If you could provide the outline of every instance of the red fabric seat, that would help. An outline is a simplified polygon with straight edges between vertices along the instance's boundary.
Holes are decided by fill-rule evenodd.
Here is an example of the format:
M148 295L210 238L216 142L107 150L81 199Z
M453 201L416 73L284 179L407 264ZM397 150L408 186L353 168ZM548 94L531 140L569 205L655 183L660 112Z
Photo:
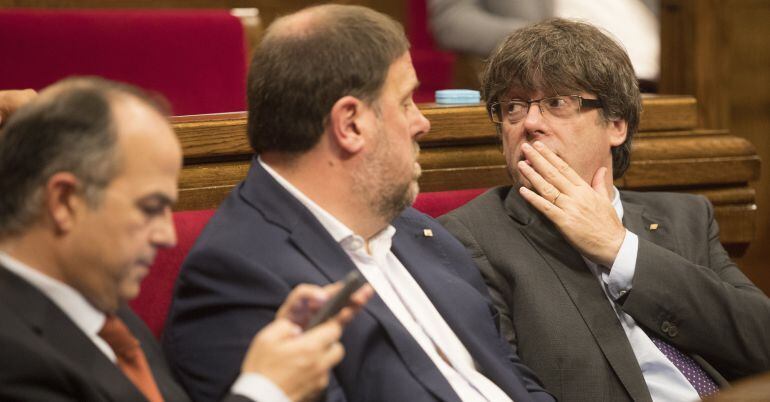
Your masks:
M148 275L143 279L139 296L129 303L131 307L145 322L158 338L162 332L172 297L174 285L183 261L189 251L215 211L210 210L174 212L173 216L177 237L177 243L175 247L168 249L163 249L159 251Z
M157 337L161 335L170 304L175 281L182 263L190 249L208 221L214 215L214 210L203 210L201 211L190 211L176 212L173 217L177 233L177 245L171 249L160 250L148 275L142 283L140 295L130 303L131 307L147 324ZM419 195L414 205L419 210L433 217L441 215L463 205L481 193L485 189L464 190L424 193Z
M96 75L115 80L127 82L162 94L170 101L174 115L214 113L245 110L246 45L240 20L230 15L227 10L57 10L7 9L0 12L0 89L21 88L40 89L62 78L73 75Z

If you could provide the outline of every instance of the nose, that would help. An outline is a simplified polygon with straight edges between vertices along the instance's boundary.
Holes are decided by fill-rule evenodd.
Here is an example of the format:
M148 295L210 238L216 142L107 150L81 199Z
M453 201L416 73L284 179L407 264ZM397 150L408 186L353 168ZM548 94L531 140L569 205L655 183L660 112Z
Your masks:
M170 208L168 208L161 218L160 216L156 225L152 230L150 240L153 245L159 248L169 248L175 246L177 242L177 237L172 213Z
M415 139L419 138L426 134L430 131L431 125L430 121L423 115L419 108L415 107L414 109L416 112L416 119L412 126L413 127L414 135Z
M523 121L523 126L528 136L530 136L535 133L541 133L545 132L545 123L543 114L539 103L535 102L531 103L528 111Z

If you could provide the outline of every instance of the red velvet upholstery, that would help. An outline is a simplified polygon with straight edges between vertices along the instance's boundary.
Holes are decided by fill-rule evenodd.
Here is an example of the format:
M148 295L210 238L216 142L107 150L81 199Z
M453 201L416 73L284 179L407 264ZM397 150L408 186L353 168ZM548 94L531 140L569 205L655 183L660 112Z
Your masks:
M487 189L474 189L432 192L423 193L419 194L413 206L422 212L435 218L439 216L447 213L465 204L486 190Z
M134 84L149 90L162 93L171 103L174 115L224 112L245 110L246 47L241 22L224 10L50 10L9 9L0 11L0 89L19 88L40 89L62 78L73 75L97 75Z
M409 40L411 44L411 54L416 72L421 84L413 96L416 103L435 102L435 90L451 88L453 77L453 70L455 59L455 54L449 52L439 51L436 47L429 29L426 0L408 0L407 28Z
M173 217L177 235L177 246L159 251L149 273L142 283L139 296L130 302L130 306L145 322L158 338L161 334L170 304L173 289L181 264L200 233L214 213L214 210L204 210L200 211L189 211L175 212Z
M156 336L160 337L170 304L174 284L183 260L204 227L213 214L215 210L205 210L201 211L187 211L174 213L174 221L177 233L177 245L170 249L160 250L148 276L144 279L139 296L130 303L135 312L144 320ZM481 193L484 189L465 190L425 193L419 195L414 205L418 209L432 217L436 217L463 205Z

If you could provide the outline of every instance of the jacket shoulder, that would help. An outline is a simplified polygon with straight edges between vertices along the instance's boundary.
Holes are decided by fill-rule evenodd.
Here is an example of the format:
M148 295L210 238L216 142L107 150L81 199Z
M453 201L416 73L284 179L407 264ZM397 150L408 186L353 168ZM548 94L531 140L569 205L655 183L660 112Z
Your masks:
M438 220L443 223L449 220L457 220L467 224L471 224L500 219L500 215L506 215L505 208L505 201L513 186L501 186L490 189L463 205L439 217Z

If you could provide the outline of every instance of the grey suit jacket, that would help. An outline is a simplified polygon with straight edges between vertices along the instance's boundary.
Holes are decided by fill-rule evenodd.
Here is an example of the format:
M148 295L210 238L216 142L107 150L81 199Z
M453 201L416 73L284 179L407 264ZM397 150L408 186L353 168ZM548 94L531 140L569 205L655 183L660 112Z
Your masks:
M489 287L496 305L501 310L501 325L510 343L525 364L534 370L549 391L562 401L599 401L650 400L649 392L628 340L597 280L592 274L577 251L567 243L555 227L508 186L491 190L464 206L439 219L471 252ZM622 302L622 309L647 330L692 355L720 382L764 371L770 369L770 300L746 278L732 262L719 242L718 229L710 203L704 197L669 193L640 193L623 191L624 225L640 239L633 287Z

